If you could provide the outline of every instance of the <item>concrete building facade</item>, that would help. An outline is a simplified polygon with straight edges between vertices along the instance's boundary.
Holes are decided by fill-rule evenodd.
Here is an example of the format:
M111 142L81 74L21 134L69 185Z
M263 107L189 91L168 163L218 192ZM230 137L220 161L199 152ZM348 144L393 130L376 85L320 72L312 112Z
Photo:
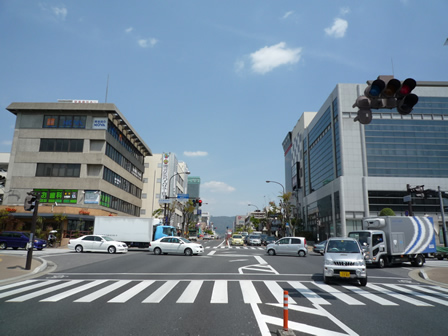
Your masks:
M15 207L25 217L30 217L32 213L23 211L24 200L28 192L32 191L41 193L39 212L39 216L51 216L56 213L64 214L68 219L68 230L82 230L91 225L95 216L101 215L140 216L142 197L144 166L144 157L153 155L150 149L114 104L91 101L66 100L53 103L11 103L6 109L17 116L4 195L3 206Z

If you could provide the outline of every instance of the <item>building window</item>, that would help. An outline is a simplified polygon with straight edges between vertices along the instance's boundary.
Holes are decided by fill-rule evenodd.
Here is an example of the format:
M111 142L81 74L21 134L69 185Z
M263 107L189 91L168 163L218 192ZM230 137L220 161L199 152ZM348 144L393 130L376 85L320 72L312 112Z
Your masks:
M121 189L139 198L141 198L141 196L142 190L122 177L106 167L104 167L103 174L103 179Z
M77 116L59 115L47 116L44 116L44 121L43 128L74 128L85 129L86 123L86 116Z
M41 139L39 152L82 152L83 148L84 140L82 139Z
M80 177L80 164L72 164L50 163L37 163L36 176L45 177Z

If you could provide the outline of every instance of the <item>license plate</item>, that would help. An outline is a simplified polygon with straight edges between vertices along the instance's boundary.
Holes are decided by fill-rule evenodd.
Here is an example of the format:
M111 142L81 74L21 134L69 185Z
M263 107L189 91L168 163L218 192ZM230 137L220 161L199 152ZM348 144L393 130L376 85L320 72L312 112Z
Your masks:
M349 278L350 276L350 272L345 272L341 271L340 273L340 277Z

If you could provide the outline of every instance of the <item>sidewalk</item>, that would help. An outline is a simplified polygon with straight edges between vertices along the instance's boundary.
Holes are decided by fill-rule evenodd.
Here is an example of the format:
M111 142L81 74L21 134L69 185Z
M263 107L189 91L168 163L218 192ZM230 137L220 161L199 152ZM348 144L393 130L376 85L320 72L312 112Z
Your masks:
M0 285L7 283L14 282L26 278L31 277L45 270L47 266L47 262L41 258L33 258L31 264L31 270L26 270L27 255L19 256L0 253Z

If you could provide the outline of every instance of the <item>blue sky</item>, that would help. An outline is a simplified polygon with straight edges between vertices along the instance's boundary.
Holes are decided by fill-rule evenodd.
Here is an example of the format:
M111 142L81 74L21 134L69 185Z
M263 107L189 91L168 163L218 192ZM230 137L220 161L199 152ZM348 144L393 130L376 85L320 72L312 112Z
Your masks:
M107 79L109 75L108 102L116 105L154 153L171 152L188 164L192 176L201 176L203 209L215 216L244 214L255 209L251 204L261 208L279 196L282 188L276 184L265 184L266 179L284 183L284 155L281 143L304 111L317 111L337 83L363 83L380 75L394 74L400 80L411 76L417 80L448 81L448 46L443 45L448 37L448 0L313 1L229 0L97 1L93 0L59 1L0 0L0 105L3 109L2 119L3 129L0 135L0 152L10 152L15 117L5 109L11 102L55 102L59 99L92 99L105 102Z

